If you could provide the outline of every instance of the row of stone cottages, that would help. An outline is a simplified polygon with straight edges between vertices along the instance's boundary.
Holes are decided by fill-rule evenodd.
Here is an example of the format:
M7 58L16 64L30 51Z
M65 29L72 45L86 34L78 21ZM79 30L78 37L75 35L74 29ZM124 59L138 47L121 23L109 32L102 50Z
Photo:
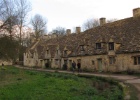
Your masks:
M45 67L58 68L62 69L63 65L63 64L67 64L68 68L69 69L70 69L72 61L79 62L81 63L81 68L84 69L92 71L110 71L115 72L129 70L135 70L140 71L140 8L135 8L137 9L133 9L133 17L127 18L110 23L106 23L106 19L101 17L100 22L100 26L81 32L80 27L76 27L76 33L71 34L71 30L67 28L67 35L60 37L50 38L49 36L45 36L41 38L36 41L28 48L24 54L24 65L27 66L31 67L35 66L45 68Z

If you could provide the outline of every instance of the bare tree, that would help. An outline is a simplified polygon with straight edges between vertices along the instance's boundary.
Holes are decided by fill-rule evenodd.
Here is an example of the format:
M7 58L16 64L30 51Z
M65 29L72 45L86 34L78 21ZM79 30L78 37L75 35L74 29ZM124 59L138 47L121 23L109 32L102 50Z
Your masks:
M4 29L7 30L7 34L8 32L11 38L12 36L12 34L13 26L17 24L18 20L17 16L18 16L15 6L14 1L12 0L1 0L0 2L0 6L3 8L0 8L0 14L1 12L0 16L0 20L1 19L3 23L0 25L0 29Z
M84 22L82 26L83 30L85 30L99 26L99 21L96 17L96 19L88 19Z
M31 10L31 5L29 1L25 0L15 0L16 7L18 15L18 19L19 21L18 20L19 34L19 39L20 45L22 42L22 29L26 21L27 16L28 14Z
M107 20L107 23L109 23L119 20L116 18L111 19Z
M62 27L59 26L52 30L52 33L54 33L59 36L67 34L66 33L66 29Z
M0 29L3 30L7 30L7 34L8 32L12 37L11 33L12 34L13 27L14 25L18 25L19 27L20 33L19 31L20 35L20 39L19 39L21 43L21 34L22 28L26 20L25 20L27 15L30 10L30 3L26 1L28 0L0 0L0 19L2 22L0 26Z
M90 18L92 19L87 19L85 22L85 24L84 22L82 26L83 30L85 30L99 26L100 24L99 20L97 18L95 19ZM109 19L105 22L109 23L113 22L117 20L116 18L112 19Z
M33 27L35 34L34 35L36 39L37 39L44 34L45 34L47 28L46 27L47 22L41 15L37 14L31 19L31 24Z

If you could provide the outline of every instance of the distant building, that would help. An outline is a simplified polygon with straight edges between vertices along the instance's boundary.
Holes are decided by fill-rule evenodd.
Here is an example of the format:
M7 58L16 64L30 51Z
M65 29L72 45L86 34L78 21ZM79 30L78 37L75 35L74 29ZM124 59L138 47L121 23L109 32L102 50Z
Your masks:
M67 35L63 36L64 37L48 36L46 34L45 39L40 39L35 42L28 48L24 54L24 65L27 66L31 67L36 66L40 67L45 68L45 67L58 68L62 69L64 64L66 64L68 68L69 69L73 60L77 63L80 62L81 64L81 68L93 71L105 71L105 72L109 71L113 72L129 70L133 70L140 71L140 8L137 8L133 10L133 17L128 18L120 20L110 23L106 23L106 19L101 17L100 22L100 26L81 32L81 28L80 27L76 27L76 32L75 34L71 34L71 30L69 28L67 31Z

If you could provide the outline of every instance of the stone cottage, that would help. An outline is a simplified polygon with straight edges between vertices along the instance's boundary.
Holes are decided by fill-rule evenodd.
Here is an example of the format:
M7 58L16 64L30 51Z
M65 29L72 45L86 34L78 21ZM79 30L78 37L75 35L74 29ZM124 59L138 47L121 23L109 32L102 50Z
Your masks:
M81 63L81 68L85 70L98 71L110 71L115 72L129 70L135 70L140 71L140 8L135 8L137 9L133 9L133 17L127 18L110 23L106 23L106 19L104 18L100 18L100 26L81 32L81 28L80 27L76 27L76 33L72 34L70 29L67 29L67 33L65 36L59 37L54 36L50 37L51 36L46 36L42 38L39 39L35 42L28 48L24 54L24 65L27 66L31 67L36 66L44 68L46 67L57 68L62 69L64 64L66 64L68 68L69 69L70 69L72 61L79 62Z

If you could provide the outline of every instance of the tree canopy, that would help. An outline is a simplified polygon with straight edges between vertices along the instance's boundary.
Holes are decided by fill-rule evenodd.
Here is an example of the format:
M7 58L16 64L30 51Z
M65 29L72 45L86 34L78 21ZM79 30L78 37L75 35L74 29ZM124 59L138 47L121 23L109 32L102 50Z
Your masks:
M4 59L9 60L9 59L12 60L16 60L18 57L19 51L18 47L19 49L19 42L13 39L12 39L8 36L4 35L4 36L0 38L0 59Z

